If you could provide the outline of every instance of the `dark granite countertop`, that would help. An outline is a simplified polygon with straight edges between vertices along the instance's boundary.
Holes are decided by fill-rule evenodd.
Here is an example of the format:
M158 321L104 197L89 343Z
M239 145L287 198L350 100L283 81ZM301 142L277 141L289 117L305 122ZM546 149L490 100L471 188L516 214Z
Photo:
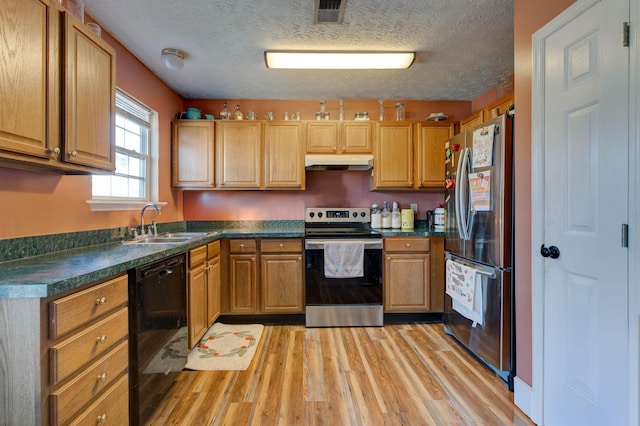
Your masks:
M208 231L209 235L192 239L180 244L123 244L121 240L60 250L0 262L0 298L40 298L47 297L96 281L109 277L172 255L181 253L222 238L304 238L304 225L299 221L291 221L287 223L274 223L246 222L246 226L237 222L188 222L188 231ZM398 236L442 236L443 233L430 232L425 228L417 228L413 231L381 231L383 237Z

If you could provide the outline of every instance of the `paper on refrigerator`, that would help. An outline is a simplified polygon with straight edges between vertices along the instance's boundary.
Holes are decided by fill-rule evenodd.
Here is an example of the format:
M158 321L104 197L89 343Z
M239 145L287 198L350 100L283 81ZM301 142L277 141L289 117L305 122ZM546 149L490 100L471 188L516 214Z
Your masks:
M495 124L494 124L477 129L473 132L472 151L473 156L472 159L472 164L473 168L482 167L487 167L493 165L493 152L494 146Z

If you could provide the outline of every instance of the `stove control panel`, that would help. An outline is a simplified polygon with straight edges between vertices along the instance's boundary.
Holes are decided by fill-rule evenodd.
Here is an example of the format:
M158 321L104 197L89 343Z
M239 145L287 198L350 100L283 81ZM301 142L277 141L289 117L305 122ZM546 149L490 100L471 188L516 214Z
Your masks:
M306 208L305 215L305 222L310 223L370 223L370 213L369 208Z

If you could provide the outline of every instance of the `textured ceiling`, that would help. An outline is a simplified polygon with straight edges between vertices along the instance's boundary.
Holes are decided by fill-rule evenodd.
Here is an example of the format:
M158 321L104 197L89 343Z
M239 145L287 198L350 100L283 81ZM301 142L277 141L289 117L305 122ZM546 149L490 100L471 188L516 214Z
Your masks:
M186 98L225 99L392 99L419 100L471 100L497 84L498 78L513 75L513 0L348 0L343 24L313 24L314 0L85 0L85 10L178 94ZM272 70L265 67L263 56L265 50L386 50L417 51L416 60L409 70L325 71L299 70ZM160 63L160 51L167 47L186 51L185 66L180 70L167 70Z

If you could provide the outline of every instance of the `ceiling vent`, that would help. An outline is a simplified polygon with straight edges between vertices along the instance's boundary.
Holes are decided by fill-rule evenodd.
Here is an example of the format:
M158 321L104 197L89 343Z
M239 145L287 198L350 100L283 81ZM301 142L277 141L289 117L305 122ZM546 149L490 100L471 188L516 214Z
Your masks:
M344 11L346 6L347 0L315 0L314 23L330 23L341 24L343 21Z

